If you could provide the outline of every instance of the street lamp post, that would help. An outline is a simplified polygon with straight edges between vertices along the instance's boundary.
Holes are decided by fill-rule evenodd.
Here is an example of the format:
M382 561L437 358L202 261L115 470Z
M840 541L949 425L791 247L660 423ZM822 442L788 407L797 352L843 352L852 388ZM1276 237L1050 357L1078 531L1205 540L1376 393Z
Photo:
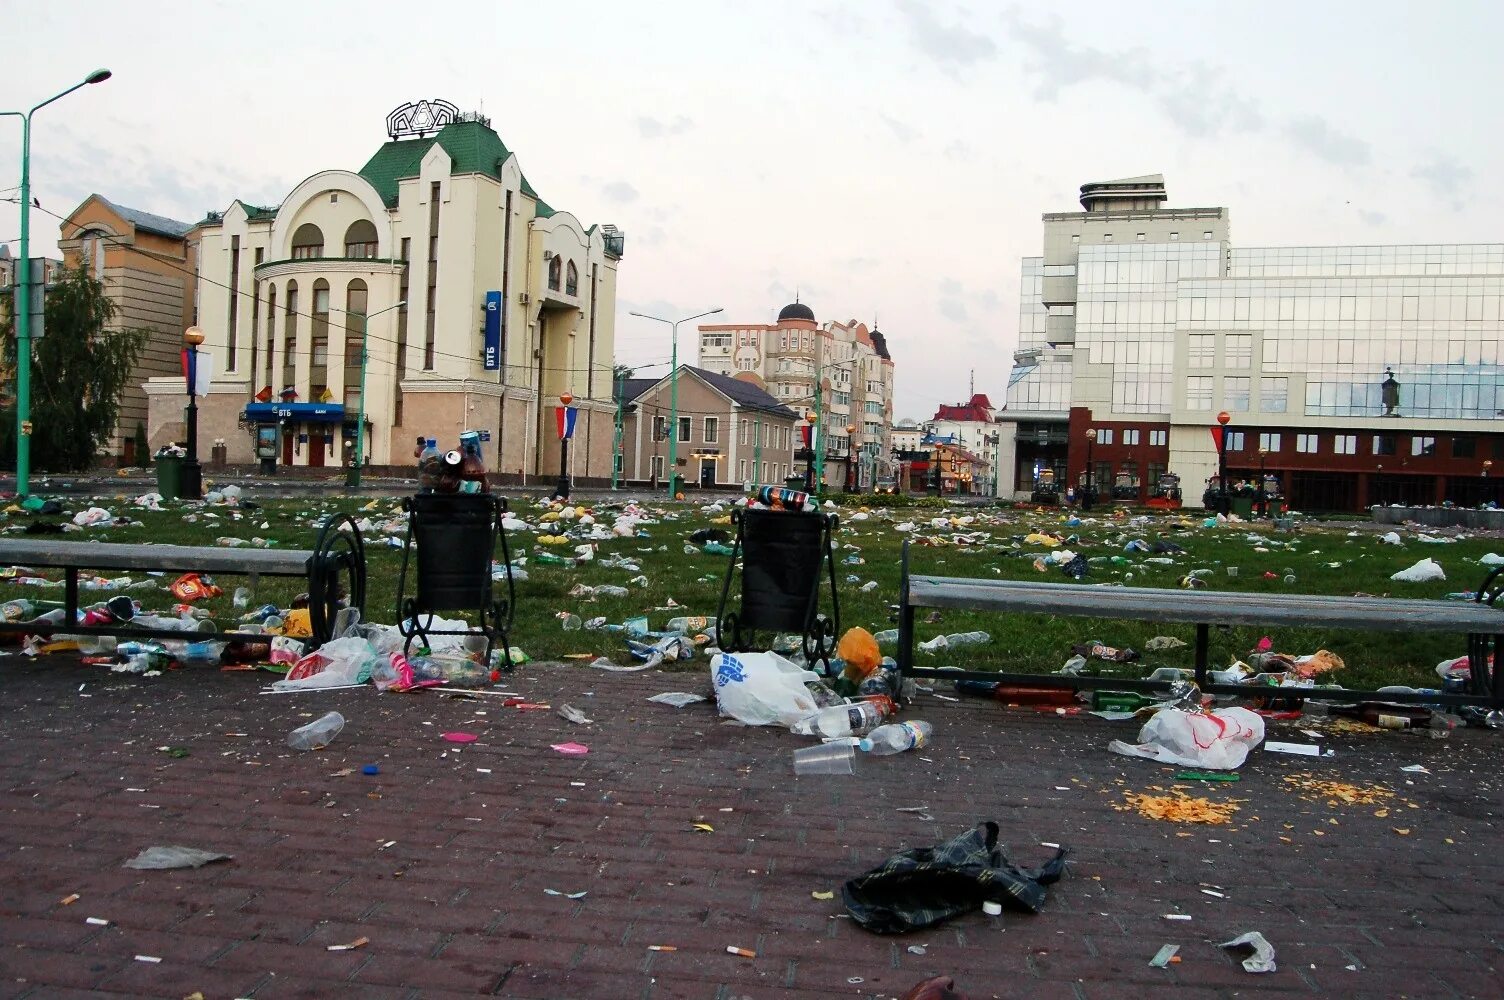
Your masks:
M182 499L202 499L202 473L197 452L197 415L196 394L198 348L206 337L200 327L192 326L185 331L184 338L187 354L186 377L188 401L186 413L187 456L182 465L180 491Z
M1092 509L1093 501L1092 478L1093 447L1097 438L1097 429L1089 428L1084 432L1087 444L1086 455L1086 474L1080 507L1083 512L1088 512Z
M370 314L362 314L359 395L359 403L355 445L354 463L347 477L347 486L354 491L361 488L362 467L365 462L366 450L364 445L365 433L366 397L368 361L368 333L370 318L406 306L406 299Z
M30 462L30 375L32 336L31 324L32 306L31 286L33 277L30 256L30 211L32 203L30 176L30 151L31 117L38 110L87 85L104 82L112 76L109 69L97 69L80 82L23 112L17 111L0 112L0 116L13 116L21 118L23 123L21 173L19 193L20 211L19 257L16 277L18 309L16 319L17 354L16 395L17 427L16 492L19 497L29 494Z
M566 500L570 497L571 483L568 471L568 457L569 433L571 429L568 425L566 412L561 437L561 457L560 476L555 493L558 498ZM566 411L571 404L574 398L568 391L558 397L560 402Z
M1268 503L1265 473L1265 468L1268 451L1267 447L1260 447L1258 451L1259 457L1259 482L1258 497L1260 518L1268 518Z
M1218 413L1216 419L1221 428L1221 433L1218 438L1218 452L1219 486L1218 501L1219 513L1226 514L1230 511L1230 504L1227 485L1226 458L1227 440L1227 426L1231 419L1230 414L1225 410Z
M814 479L816 466L814 453L815 433L813 429L817 419L816 413L812 410L806 412L805 419L811 428L808 446L803 450L806 457L805 491L813 497L815 493Z
M637 312L630 312L629 315L670 325L672 333L671 360L671 412L670 417L668 496L672 498L678 495L681 478L677 470L678 421L677 406L677 385L679 370L677 362L677 328L682 323L722 312L721 306L677 320L670 320Z

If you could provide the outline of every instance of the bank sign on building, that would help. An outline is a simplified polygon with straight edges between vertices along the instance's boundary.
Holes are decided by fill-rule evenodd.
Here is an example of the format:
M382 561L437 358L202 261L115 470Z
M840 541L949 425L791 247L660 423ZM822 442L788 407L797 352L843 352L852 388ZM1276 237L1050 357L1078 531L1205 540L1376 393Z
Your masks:
M397 109L387 118L388 139L358 171L326 169L309 176L274 209L238 202L198 224L198 319L216 375L210 394L199 400L199 441L224 440L232 464L266 459L289 466L344 466L354 459L356 428L363 412L367 431L365 458L373 466L412 465L417 438L437 438L441 447L454 447L462 430L489 432L487 467L509 477L558 476L560 448L552 414L565 393L579 410L570 461L575 477L610 479L614 412L612 388L616 278L625 240L613 226L590 226L542 201L487 119L440 101L421 101ZM184 381L166 377L150 381L152 446L181 437Z

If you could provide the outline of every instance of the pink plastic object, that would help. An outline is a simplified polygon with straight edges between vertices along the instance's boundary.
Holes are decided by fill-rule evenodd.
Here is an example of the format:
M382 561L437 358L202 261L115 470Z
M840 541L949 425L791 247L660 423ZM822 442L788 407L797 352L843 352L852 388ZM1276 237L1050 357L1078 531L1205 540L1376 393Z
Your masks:
M474 742L477 738L476 734L464 732L450 732L443 734L443 738L449 742L458 743L469 743Z
M552 748L559 753L568 756L581 756L587 754L589 751L587 746L572 742L558 744L552 745Z

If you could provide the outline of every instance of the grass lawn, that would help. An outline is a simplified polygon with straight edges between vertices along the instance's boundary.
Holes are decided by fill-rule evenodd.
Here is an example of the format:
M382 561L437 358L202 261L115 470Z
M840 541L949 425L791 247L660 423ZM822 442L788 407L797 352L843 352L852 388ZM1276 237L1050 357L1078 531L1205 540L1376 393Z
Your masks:
M972 577L1070 582L1058 566L1039 572L1034 561L1050 549L1024 540L1033 531L1076 537L1061 546L1088 556L1091 570L1083 583L1172 588L1191 570L1208 569L1208 587L1221 590L1431 598L1476 587L1487 571L1478 558L1504 548L1504 539L1466 538L1451 544L1425 544L1404 530L1402 546L1388 545L1361 523L1278 532L1269 524L1204 528L1198 515L1155 516L1137 526L1111 514L1069 527L1060 511L1010 510L931 505L872 509L859 521L856 507L843 507L837 556L842 628L859 624L873 631L893 627L890 606L896 601L901 542L915 540L910 559L914 572ZM555 615L562 611L615 621L646 612L655 629L676 614L714 615L727 557L684 552L685 538L698 528L725 524L725 514L688 503L651 505L647 536L595 543L598 557L619 553L639 561L649 586L632 587L634 572L586 563L576 568L544 566L527 559L528 581L519 583L513 643L538 660L588 653L630 663L619 633L563 631ZM261 501L263 510L239 513L228 507L196 508L175 502L159 513L136 508L123 496L65 500L69 514L95 504L141 525L88 529L58 536L58 545L110 541L213 545L218 537L267 538L286 549L311 546L317 524L328 512L348 511L375 523L367 538L369 566L368 620L394 623L400 551L386 542L403 536L396 500L306 499ZM918 638L979 628L992 633L991 643L932 656L919 653L921 664L1053 672L1071 655L1071 644L1091 640L1139 649L1157 633L1193 642L1194 627L1076 618L1004 616L952 611L938 624L918 624ZM1332 679L1354 688L1397 683L1436 687L1435 663L1464 653L1463 636L1302 629L1272 633L1275 650L1297 654L1328 648L1344 659L1348 668ZM1264 630L1235 628L1212 632L1212 662L1219 665L1252 649ZM1163 566L1122 550L1132 538L1171 540L1186 550ZM1101 667L1139 676L1160 665L1190 667L1193 653L1190 647L1145 655L1138 665ZM1422 584L1393 583L1389 576L1427 556L1444 566L1448 580ZM301 587L296 580L263 579L254 603L286 604ZM567 596L576 583L629 585L630 596L591 601ZM61 590L0 582L0 599L61 600ZM229 596L242 579L221 577L226 596L202 603L222 626L238 618ZM511 535L514 557L573 550L539 545L536 531ZM514 513L536 529L546 508L525 498L513 502ZM144 605L165 608L175 602L164 590L131 591ZM601 501L590 508L609 526L622 504ZM11 513L4 530L20 532L29 516ZM114 592L103 589L83 596L103 600ZM906 521L918 526L907 533L895 529ZM879 585L866 593L859 587L868 580ZM671 597L683 610L665 610Z

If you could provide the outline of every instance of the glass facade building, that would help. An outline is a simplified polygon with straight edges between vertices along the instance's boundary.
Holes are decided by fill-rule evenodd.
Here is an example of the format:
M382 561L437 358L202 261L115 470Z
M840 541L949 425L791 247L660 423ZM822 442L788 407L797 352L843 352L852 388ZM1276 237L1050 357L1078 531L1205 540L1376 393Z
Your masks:
M1163 180L1155 175L1082 187L1084 212L1045 215L1045 255L1023 260L1019 341L1005 412L1035 440L1040 419L1067 422L1072 452L1089 424L1101 431L1124 428L1108 441L1160 441L1160 447L1116 445L1093 459L1111 473L1148 469L1180 473L1190 501L1198 478L1215 472L1217 455L1208 429L1225 409L1250 445L1229 459L1230 469L1272 468L1289 483L1325 483L1313 506L1359 507L1388 496L1419 503L1494 494L1494 487L1463 481L1487 477L1493 458L1504 459L1504 436L1492 441L1493 424L1504 412L1504 245L1456 245L1236 248L1230 244L1227 209L1163 209ZM1019 448L1013 488L1026 493L1031 473ZM1086 460L1071 454L1071 479L1081 481Z

